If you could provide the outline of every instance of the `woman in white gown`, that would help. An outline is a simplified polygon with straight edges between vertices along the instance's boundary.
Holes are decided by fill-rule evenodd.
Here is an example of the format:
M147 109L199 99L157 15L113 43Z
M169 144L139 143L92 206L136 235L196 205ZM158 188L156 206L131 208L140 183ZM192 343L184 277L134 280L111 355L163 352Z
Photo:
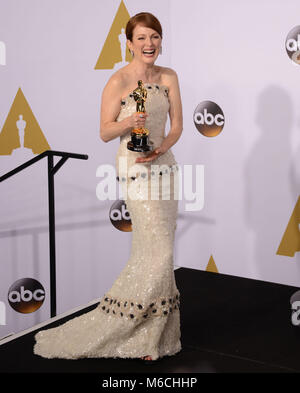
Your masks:
M126 207L130 214L132 225L132 245L130 259L110 289L101 299L100 303L94 310L75 318L56 328L41 331L36 334L35 354L48 358L60 358L75 359L89 357L141 358L147 360L154 360L167 355L173 355L181 350L180 332L179 293L176 286L173 265L173 247L178 207L178 166L170 149L178 140L182 132L182 114L181 101L177 75L172 69L154 65L161 49L162 33L160 22L151 13L140 13L130 19L126 28L127 44L133 57L132 62L113 74L105 87L102 95L100 136L106 143L120 136L120 144L116 159L117 177L123 188ZM127 149L127 143L131 138L131 129L145 126L150 132L149 139L155 144L152 152L136 152ZM137 80L142 80L147 91L144 115L136 113L136 104L132 92L137 86ZM170 131L165 137L165 127L168 113L170 117Z

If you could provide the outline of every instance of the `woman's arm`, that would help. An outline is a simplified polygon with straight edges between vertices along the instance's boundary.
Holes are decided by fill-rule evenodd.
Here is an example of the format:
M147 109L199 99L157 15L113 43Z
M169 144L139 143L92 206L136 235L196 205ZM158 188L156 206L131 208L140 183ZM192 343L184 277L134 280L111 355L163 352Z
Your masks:
M118 123L116 120L120 112L120 108L121 98L120 91L123 91L122 81L118 75L114 74L110 79L104 89L102 95L101 109L100 130L100 137L104 142L108 142L126 133L135 127L144 127L147 114L145 113L143 118L140 118L137 113L127 117Z
M162 143L160 147L161 153L165 153L169 149L177 142L181 135L183 128L183 124L182 107L180 91L178 79L176 72L172 69L168 69L167 78L167 84L169 87L169 98L170 106L169 110L170 122L170 130L168 134Z
M118 77L112 76L106 85L103 91L102 95L100 121L100 136L103 141L107 142L116 138L122 135L131 129L127 118L119 122L115 121L120 111L120 105L121 101L120 92L120 82Z

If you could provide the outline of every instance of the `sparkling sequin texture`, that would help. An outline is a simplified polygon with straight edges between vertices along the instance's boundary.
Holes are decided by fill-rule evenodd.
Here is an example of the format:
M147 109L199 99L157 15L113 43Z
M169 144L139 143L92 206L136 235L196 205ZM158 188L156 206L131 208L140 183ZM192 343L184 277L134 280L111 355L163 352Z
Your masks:
M125 200L132 221L132 244L130 258L111 288L101 299L100 303L94 310L75 318L55 328L41 331L35 335L36 342L33 353L48 358L63 358L70 359L108 357L133 358L149 355L154 359L179 352L181 348L180 335L180 295L176 286L173 268L173 248L178 208L177 192L174 186L178 173L178 167L171 149L150 163L135 164L136 157L150 154L133 152L127 149L127 143L130 139L130 132L120 138L120 144L116 158L117 178L121 187L132 187ZM146 110L149 115L145 126L150 130L150 138L154 143L154 148L160 146L165 136L165 126L169 109L168 90L166 86L145 83L148 93L146 104ZM117 121L120 121L135 112L136 104L131 94L120 101L120 111ZM137 165L141 170L134 174L128 172L133 165ZM126 169L119 165L120 156L126 161ZM154 170L150 165L160 165L159 171ZM153 192L158 198L150 199ZM165 177L170 181L164 182ZM148 191L147 198L144 191Z

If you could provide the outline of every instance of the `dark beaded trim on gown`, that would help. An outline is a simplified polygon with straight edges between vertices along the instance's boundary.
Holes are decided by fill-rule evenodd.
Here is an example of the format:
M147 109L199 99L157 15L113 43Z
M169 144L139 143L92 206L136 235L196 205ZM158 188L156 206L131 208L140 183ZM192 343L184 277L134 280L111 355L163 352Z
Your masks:
M147 168L148 173L144 171L139 173L138 176L133 176L129 178L132 180L136 180L140 175L140 178L144 180L148 180L147 175L157 179L159 177L168 174L172 174L179 170L179 168L177 164L168 165L164 164L164 168L158 172L153 169L150 168L152 167ZM127 180L126 177L122 176L120 180L120 176L116 176L116 180L119 181L124 182Z
M144 304L141 302L137 302L130 300L123 300L112 297L108 294L105 295L99 303L98 308L105 313L110 313L113 315L120 317L125 317L136 320L143 319L160 316L166 316L170 313L174 312L179 311L180 303L180 296L179 292L172 297L168 298L162 297L158 299L154 302L148 304Z

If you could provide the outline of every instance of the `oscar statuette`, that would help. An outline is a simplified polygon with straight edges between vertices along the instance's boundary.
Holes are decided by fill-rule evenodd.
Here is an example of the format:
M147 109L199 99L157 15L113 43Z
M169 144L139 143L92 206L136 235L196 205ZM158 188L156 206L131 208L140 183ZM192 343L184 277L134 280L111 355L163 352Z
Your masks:
M149 130L144 127L142 128L136 128L131 131L131 140L127 144L127 148L132 151L139 152L153 151L153 143L149 139ZM147 98L147 91L144 87L142 80L138 80L138 87L132 92L135 102L136 100L136 110L141 116L145 111L145 102Z

